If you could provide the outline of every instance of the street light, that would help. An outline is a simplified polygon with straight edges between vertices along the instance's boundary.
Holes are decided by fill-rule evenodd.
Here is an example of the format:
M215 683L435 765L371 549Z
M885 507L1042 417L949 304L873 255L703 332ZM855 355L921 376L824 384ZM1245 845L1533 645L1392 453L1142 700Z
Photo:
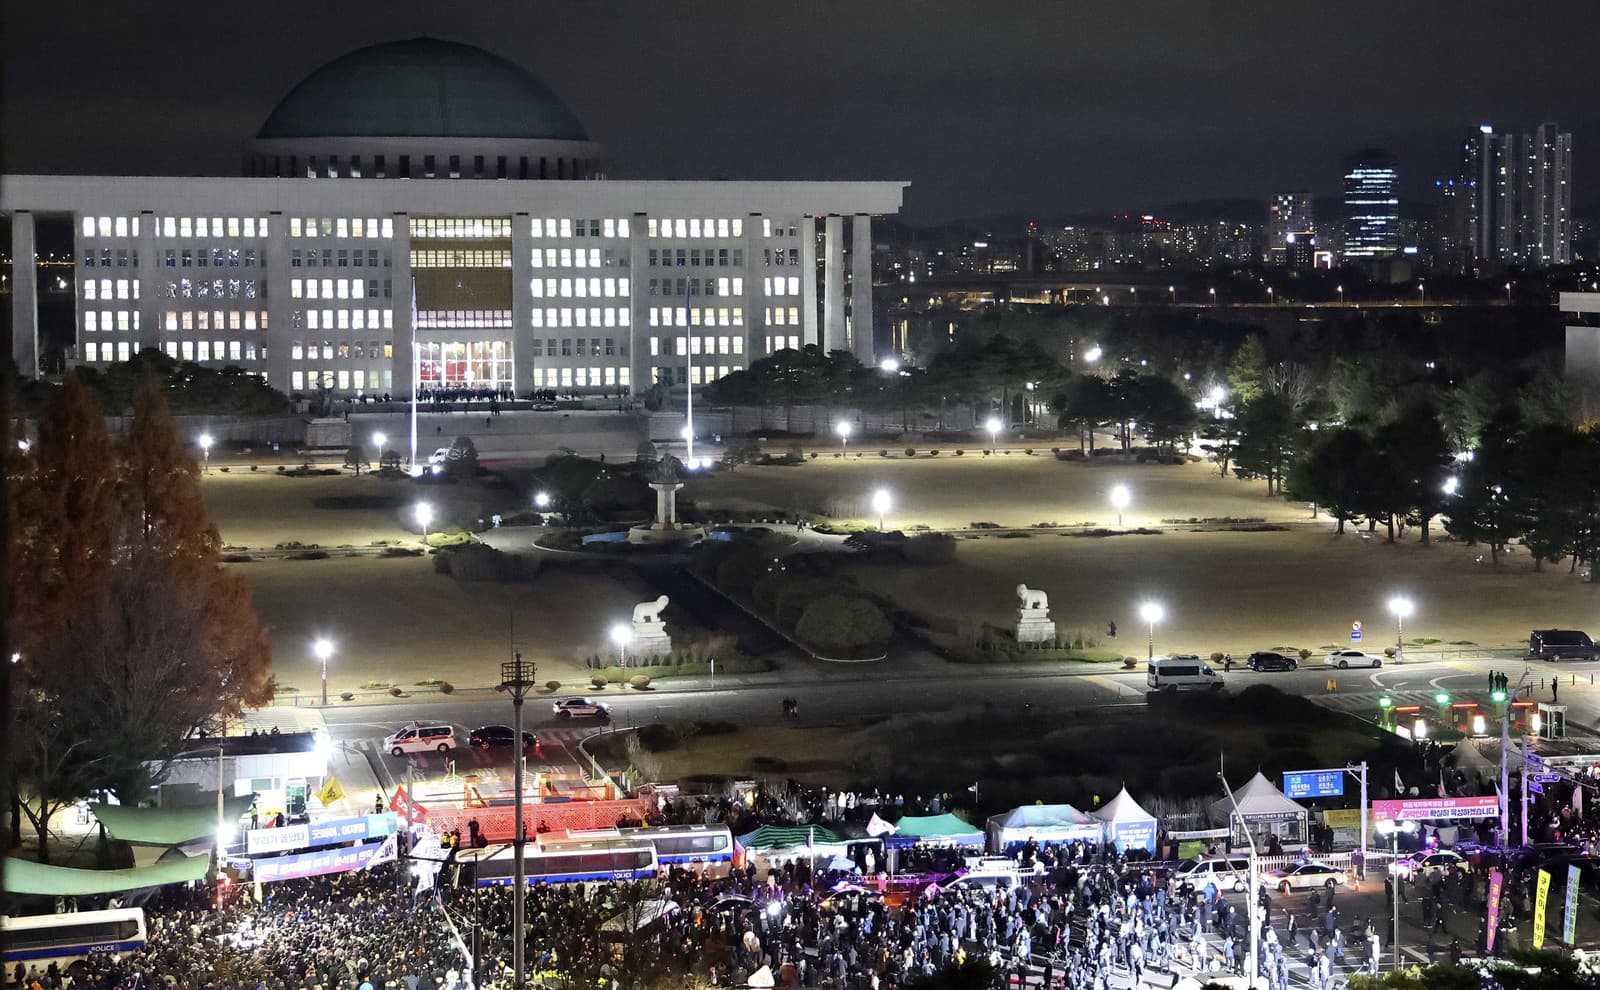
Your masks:
M991 449L997 445L997 437L1001 427L1001 421L996 417L992 416L987 419L985 426L988 431L991 435Z
M884 532L884 517L891 505L891 496L887 489L879 488L872 493L872 507L878 517L879 524L878 528L880 532Z
M626 668L626 650L633 637L632 630L629 626L619 623L612 626L609 634L611 640L619 652L619 667Z
M900 367L900 363L896 358L890 357L882 359L879 366L882 371L886 373L897 373Z
M852 424L847 421L841 421L835 425L835 431L841 439L841 453L847 453L847 441L852 429Z
M1442 485L1442 491L1447 495L1455 495L1459 488L1459 478L1453 475L1446 478Z
M543 509L547 509L551 503L551 497L546 491L539 491L534 496L534 502L537 508Z
M382 431L374 433L372 437L377 454L381 464L384 447L388 438Z
M1123 525L1123 512L1131 502L1131 493L1126 485L1118 484L1111 489L1110 499L1117 512L1117 523L1119 530Z
M1506 292L1506 300L1508 304L1512 302L1512 282L1506 282L1504 287Z
M1272 286L1268 286L1266 290L1267 294L1269 298L1269 305L1274 301L1274 290Z
M1418 286L1419 294L1419 299L1420 303L1425 305L1426 300L1425 291L1425 284L1420 282Z
M1397 619L1397 634L1396 663L1403 661L1403 630L1404 620L1414 612L1414 604L1410 599L1403 596L1396 596L1389 599L1388 606Z
M213 437L208 433L202 433L198 439L199 444L203 452L204 468L205 473L209 475L209 452L213 444Z
M1175 303L1175 285L1169 285L1169 302Z
M1216 291L1214 287L1213 287L1208 290L1210 298L1211 303L1215 304L1216 300Z
M326 637L316 639L313 645L313 649L315 654L321 662L321 687L322 703L325 707L328 703L328 662L333 652L333 643Z
M1408 834L1415 831L1417 825L1413 822L1390 819L1378 822L1377 827L1380 832L1391 837L1391 849L1393 858L1390 867L1393 878L1392 887L1393 921L1392 948L1394 959L1394 967L1397 972L1400 966L1399 911L1400 894L1398 886L1402 879L1400 874L1394 870L1393 863L1398 861L1398 833L1403 832Z
M421 536L424 543L426 543L429 526L434 517L434 511L431 504L424 502L417 504L414 511L417 522L421 530Z
M1164 609L1159 603L1152 601L1146 601L1139 606L1139 618L1148 625L1148 647L1147 660L1153 660L1153 637L1155 625L1164 619Z
M1083 356L1086 363L1092 364L1098 362L1103 355L1103 349L1098 345L1094 345L1084 352Z
M1338 292L1340 305L1343 305L1344 301L1344 294L1345 290L1343 289L1342 285L1336 286L1336 291Z

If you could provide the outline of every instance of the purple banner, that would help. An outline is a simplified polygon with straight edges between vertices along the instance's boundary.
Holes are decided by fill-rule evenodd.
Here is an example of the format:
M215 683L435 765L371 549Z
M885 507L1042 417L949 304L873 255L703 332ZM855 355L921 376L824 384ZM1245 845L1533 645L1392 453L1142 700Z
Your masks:
M1495 869L1490 872L1488 895L1486 943L1485 952L1492 954L1496 938L1500 911L1500 902L1503 890L1504 878L1502 871Z

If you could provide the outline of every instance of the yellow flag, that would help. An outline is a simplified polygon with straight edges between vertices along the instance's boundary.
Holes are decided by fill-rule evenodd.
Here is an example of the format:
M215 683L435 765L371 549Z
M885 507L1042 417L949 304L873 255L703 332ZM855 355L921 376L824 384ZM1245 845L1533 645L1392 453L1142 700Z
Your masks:
M1540 870L1538 874L1534 919L1533 936L1533 946L1535 950L1543 948L1545 940L1546 914L1548 899L1551 883L1551 873L1546 870Z
M320 800L325 808L345 797L345 793L337 780L335 776L329 776L323 786L315 792L316 797Z

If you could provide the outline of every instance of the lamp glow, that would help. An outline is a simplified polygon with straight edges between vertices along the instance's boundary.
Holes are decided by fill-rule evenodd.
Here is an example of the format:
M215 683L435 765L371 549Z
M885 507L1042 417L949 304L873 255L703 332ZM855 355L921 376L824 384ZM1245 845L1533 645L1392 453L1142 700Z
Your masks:
M880 488L874 491L872 495L872 507L879 520L879 532L884 531L884 516L891 506L892 499L888 490Z
M1131 503L1131 493L1127 486L1119 484L1111 488L1110 499L1117 512L1118 518L1118 527L1121 528L1123 524L1123 512Z

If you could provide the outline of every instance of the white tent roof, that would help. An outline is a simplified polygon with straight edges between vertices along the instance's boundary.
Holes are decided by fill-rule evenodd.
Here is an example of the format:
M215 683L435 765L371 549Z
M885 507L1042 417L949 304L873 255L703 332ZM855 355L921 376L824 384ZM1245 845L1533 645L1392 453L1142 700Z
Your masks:
M1233 792L1233 803L1237 803L1239 814L1246 816L1286 813L1306 813L1303 806L1289 799L1259 771L1253 778ZM1212 805L1213 811L1221 818L1225 819L1234 811L1228 799L1224 798Z
M1476 744L1469 740L1464 740L1455 747L1455 766L1458 770L1480 772L1495 767L1482 752Z
M1095 818L1103 822L1111 823L1141 821L1155 821L1155 817L1142 808L1124 787L1113 799L1100 808L1090 814Z
M1068 804L1032 805L1021 806L1003 814L991 817L988 822L1001 828L1058 827L1091 826L1099 824L1096 819Z

